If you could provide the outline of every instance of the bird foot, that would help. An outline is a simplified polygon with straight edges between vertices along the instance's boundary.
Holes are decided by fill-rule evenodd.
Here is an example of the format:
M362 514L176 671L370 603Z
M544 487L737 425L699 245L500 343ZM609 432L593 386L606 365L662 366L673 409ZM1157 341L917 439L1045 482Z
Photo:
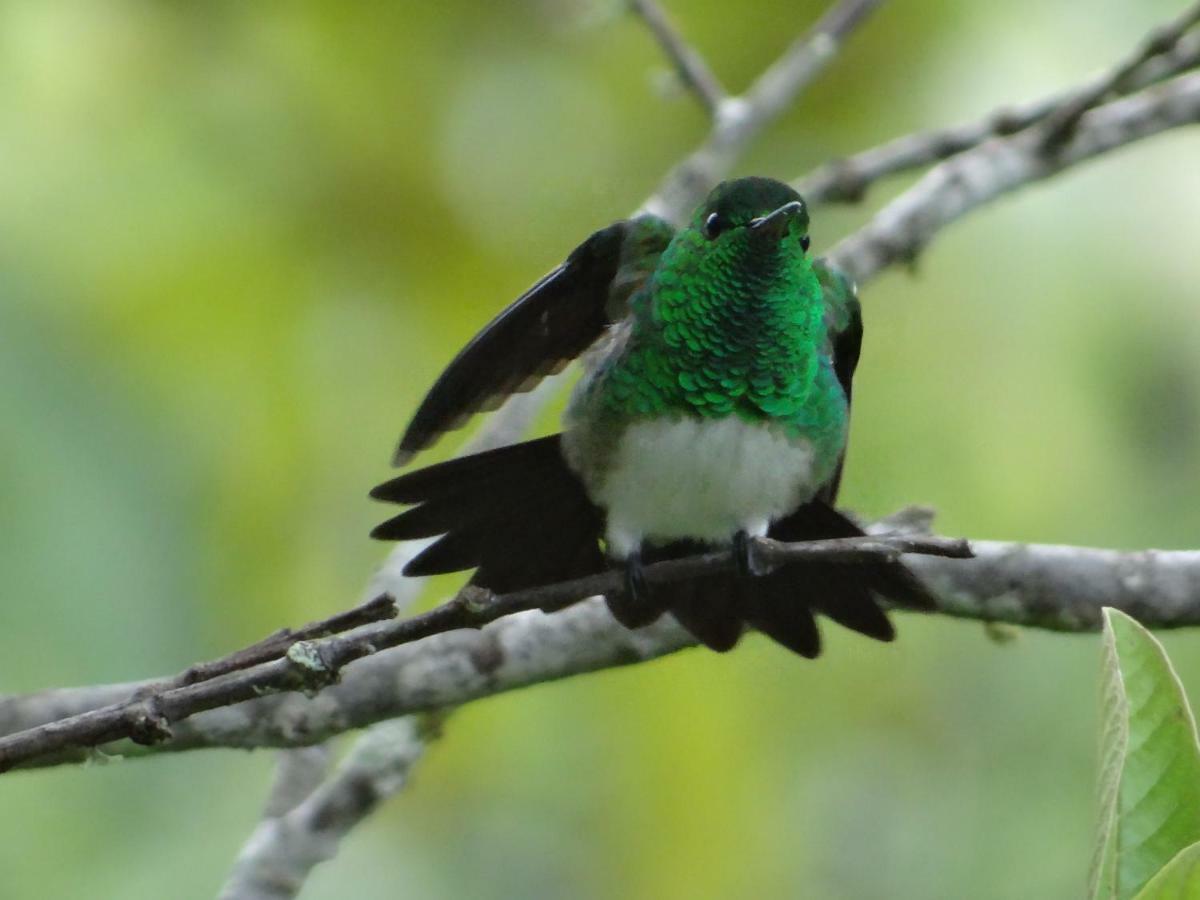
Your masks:
M630 555L624 562L624 589L610 593L605 596L606 602L613 616L622 624L629 628L640 628L653 622L665 611L656 605L650 597L651 592L644 575L643 566L640 555L635 553Z
M648 605L649 595L649 587L646 580L640 553L634 552L626 558L624 571L626 592L629 603L635 607L642 607Z
M765 573L759 564L753 539L746 530L740 530L734 534L733 543L733 554L737 573L743 577L756 577Z

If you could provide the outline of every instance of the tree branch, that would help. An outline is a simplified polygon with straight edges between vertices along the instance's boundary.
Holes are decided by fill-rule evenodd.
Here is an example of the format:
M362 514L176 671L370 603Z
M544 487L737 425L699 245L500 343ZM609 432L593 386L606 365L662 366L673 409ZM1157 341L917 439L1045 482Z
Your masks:
M372 597L355 607L295 630L284 628L251 645L213 661L195 664L168 681L155 686L155 690L159 692L202 682L284 656L290 647L298 642L312 640L345 632L369 623L395 618L399 613L399 607L392 595L383 594Z
M804 88L811 84L836 56L848 36L855 30L882 4L883 0L848 0L832 6L810 30L794 42L784 54L763 73L745 94L746 113L752 112L756 120L752 126L743 120L743 128L754 128L747 134L754 135L764 125L772 121L793 104Z
M828 253L832 261L861 283L897 262L911 263L941 229L975 209L1021 187L1045 179L1073 165L1166 130L1200 121L1200 74L1180 75L1133 95L1095 108L1084 114L1069 141L1051 158L1040 152L1038 133L1029 130L1006 138L993 138L931 169L916 184L883 208L866 227L840 242Z
M1122 551L1074 546L972 541L975 558L957 565L931 563L920 556L907 561L911 569L926 582L939 599L937 612L948 616L1067 632L1089 632L1101 629L1103 607L1113 607L1128 613L1150 629L1170 629L1200 625L1200 551Z
M716 118L721 105L727 98L726 92L699 52L687 43L661 6L654 0L629 0L631 10L643 20L672 64L680 80L700 101L711 117Z
M448 709L498 693L599 670L643 662L693 645L693 639L668 616L648 628L629 631L613 621L600 600L592 599L551 615L530 611L505 617L480 630L457 630L374 655L348 667L341 682L313 696L293 693L262 697L243 704L207 711L174 725L171 742L145 747L127 740L101 748L105 754L136 755L216 747L292 747L318 743L347 730L414 713ZM1120 551L1052 545L980 541L971 543L977 557L967 560L927 556L906 557L906 563L926 582L939 602L935 614L1070 632L1098 631L1102 606L1121 608L1154 629L1200 625L1200 551ZM32 727L53 718L82 713L127 696L138 684L54 690L0 701L0 731L9 732ZM82 761L93 751L76 747L28 761L34 767Z
M479 627L517 612L545 608L560 609L593 596L624 591L624 580L618 571L612 570L595 575L501 595L468 586L455 598L427 612L403 620L363 626L352 633L293 643L282 656L251 668L231 672L194 684L139 691L133 698L0 737L0 771L73 747L89 747L127 737L141 744L154 744L173 738L172 725L200 712L279 692L319 690L335 682L346 664L381 651L453 630ZM925 553L962 558L971 553L965 541L887 535L788 543L758 537L753 543L764 573L785 563L813 560L851 564L869 559L893 559L902 553ZM660 562L646 567L645 578L652 584L734 570L734 552L727 549L687 558Z
M1081 96L1090 96L1113 81L1112 73L1103 73L1085 84L1026 103L996 111L979 121L947 128L918 132L897 138L849 157L828 162L793 184L811 206L827 203L857 203L874 183L886 177L925 167L973 148L990 138L1010 136L1041 121ZM1200 35L1193 35L1176 44L1167 52L1149 59L1124 82L1130 90L1138 90L1200 66Z
M796 41L740 96L726 98L718 105L712 128L703 142L667 174L656 191L642 206L642 211L658 215L672 222L683 221L705 195L729 170L756 136L793 103L802 91L834 58L847 38L883 0L840 0L812 28Z
M325 744L285 749L280 753L274 777L263 812L264 818L278 818L298 806L324 781L330 767L332 754L330 744Z
M1075 130L1083 115L1111 95L1121 93L1124 86L1134 78L1139 70L1148 60L1171 51L1188 30L1200 21L1200 1L1188 8L1175 19L1157 28L1148 35L1131 55L1113 68L1107 76L1101 78L1052 113L1041 130L1038 139L1040 152L1051 156L1062 148Z

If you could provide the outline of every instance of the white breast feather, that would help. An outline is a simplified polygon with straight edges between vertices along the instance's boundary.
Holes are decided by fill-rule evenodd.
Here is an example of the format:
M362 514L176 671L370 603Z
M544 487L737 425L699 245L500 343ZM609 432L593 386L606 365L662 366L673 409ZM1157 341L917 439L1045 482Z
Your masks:
M664 540L688 538L726 543L742 528L754 535L765 534L768 524L812 497L819 485L812 484L813 449L807 440L786 437L778 428L729 416L721 419L686 418L642 422L629 426L621 437L613 464L596 498L607 509L609 553L623 559L645 538Z

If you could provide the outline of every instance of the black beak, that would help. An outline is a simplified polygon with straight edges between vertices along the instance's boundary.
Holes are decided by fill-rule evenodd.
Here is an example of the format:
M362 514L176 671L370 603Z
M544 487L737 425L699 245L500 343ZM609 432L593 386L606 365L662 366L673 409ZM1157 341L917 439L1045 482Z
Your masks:
M753 234L778 240L784 234L792 220L802 215L805 211L803 203L798 200L794 200L776 209L767 215L753 219L747 224Z

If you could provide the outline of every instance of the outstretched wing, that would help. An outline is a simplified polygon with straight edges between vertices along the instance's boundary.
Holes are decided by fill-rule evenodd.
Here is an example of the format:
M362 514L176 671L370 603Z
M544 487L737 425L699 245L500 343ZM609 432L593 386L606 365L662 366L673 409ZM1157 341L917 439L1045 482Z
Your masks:
M417 453L433 444L444 432L455 429L474 413L495 408L508 395L531 390L542 378L560 370L597 340L608 325L622 316L629 296L647 279L672 236L672 227L658 217L645 216L616 223L595 233L576 248L563 263L540 280L479 332L448 366L429 391L399 442L392 462L397 466L405 464Z
M848 406L851 400L853 375L860 355L863 332L861 309L854 283L846 274L823 258L813 260L813 268L821 286L826 306L825 321L835 374L844 391ZM818 494L819 499L832 506L840 485L845 449L832 478Z

